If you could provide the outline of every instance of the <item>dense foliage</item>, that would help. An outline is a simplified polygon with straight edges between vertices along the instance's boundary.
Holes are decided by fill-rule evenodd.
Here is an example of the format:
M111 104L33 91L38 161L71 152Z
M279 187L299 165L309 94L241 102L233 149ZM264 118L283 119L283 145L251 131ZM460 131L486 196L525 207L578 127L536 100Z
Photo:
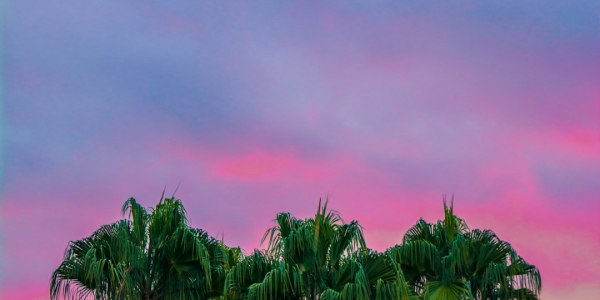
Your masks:
M180 201L172 198L163 199L158 203L153 211L148 211L131 198L124 203L123 210L124 215L128 213L129 219L102 226L88 238L71 242L66 252L64 260L51 277L51 298L55 299L60 297L78 299L84 298L107 299L205 299L221 295L226 274L232 264L236 264L240 254L239 249L230 249L201 230L188 227L185 210Z
M226 296L232 299L376 299L399 299L408 297L408 288L396 263L385 254L374 252L366 247L361 228L357 222L344 223L338 213L327 209L327 202L322 207L320 202L317 212L313 218L302 220L296 219L288 213L282 213L276 216L277 225L266 231L262 241L268 240L268 249L266 254L257 252L247 261L234 268L227 281ZM247 280L256 269L264 270L259 276L255 276L253 280Z
M448 208L444 200L445 218L435 224L428 223L421 219L405 234L402 244L388 250L388 252L400 266L412 291L426 299L537 299L541 288L541 279L539 271L519 256L509 243L502 241L491 230L470 230L464 220L454 215L452 203Z
M327 209L327 202L320 203L313 218L297 219L287 212L276 215L276 225L265 232L263 242L267 241L268 249L244 256L238 248L230 248L201 230L190 227L181 201L174 198L163 198L152 211L144 208L132 198L124 203L122 210L127 219L101 227L89 237L70 243L63 261L52 275L50 291L52 299L254 299L259 300L282 299L338 300L397 299L447 300L476 299L538 299L541 288L541 278L538 270L518 255L511 245L501 240L490 230L469 230L465 222L453 214L453 206L444 204L445 219L433 224L420 220L406 233L402 242L382 253L367 249L361 228L357 221L344 222L338 212Z

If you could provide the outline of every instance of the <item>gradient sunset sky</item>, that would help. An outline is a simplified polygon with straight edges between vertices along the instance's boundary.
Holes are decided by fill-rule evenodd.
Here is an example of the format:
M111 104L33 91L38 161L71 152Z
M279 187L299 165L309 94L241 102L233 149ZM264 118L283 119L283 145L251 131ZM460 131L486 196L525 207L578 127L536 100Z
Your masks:
M542 299L600 299L600 5L598 1L451 1L367 1L224 3L220 1L60 1L3 0L3 141L3 186L0 205L0 299L48 299L50 274L59 264L68 241L86 237L101 225L120 219L120 206L131 195L147 206L154 206L164 188L183 200L193 224L249 252L260 245L260 238L278 211L288 211L305 218L315 211L319 197L330 197L330 205L347 220L356 219L363 225L369 246L381 251L400 242L405 231L421 217L432 222L443 216L442 194L455 194L455 211L473 228L489 228L511 244L529 262L540 267L544 284Z

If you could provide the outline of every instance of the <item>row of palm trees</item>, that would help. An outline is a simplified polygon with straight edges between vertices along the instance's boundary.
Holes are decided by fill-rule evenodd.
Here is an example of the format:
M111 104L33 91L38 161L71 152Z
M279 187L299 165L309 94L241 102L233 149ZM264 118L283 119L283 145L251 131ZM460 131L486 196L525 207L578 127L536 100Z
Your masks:
M541 278L538 269L519 256L509 243L502 241L490 230L470 230L464 221L453 213L453 205L444 203L445 218L432 225L421 219L405 234L401 243L383 252L373 251L366 246L361 226L355 221L345 223L337 212L327 208L327 202L320 203L314 218L298 219L287 213L279 213L275 219L276 225L266 231L263 240L268 246L266 250L257 250L246 256L238 247L229 247L200 229L190 227L181 201L174 198L164 198L152 209L145 209L133 197L124 203L122 210L127 219L103 226L90 236L81 240L70 242L63 261L52 275L50 289L51 299L283 299L337 300L388 299L429 299L433 300L472 299L538 299L541 288Z

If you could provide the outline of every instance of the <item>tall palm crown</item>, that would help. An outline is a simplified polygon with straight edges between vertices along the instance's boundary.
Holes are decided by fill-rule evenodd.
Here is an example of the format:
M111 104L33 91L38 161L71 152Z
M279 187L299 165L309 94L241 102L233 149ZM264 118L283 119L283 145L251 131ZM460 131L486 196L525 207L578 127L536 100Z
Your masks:
M502 241L491 230L470 230L465 222L453 214L453 203L448 207L444 198L445 219L433 224L428 223L421 219L405 234L402 244L387 251L401 266L406 279L414 292L419 294L425 299L437 300L468 299L538 299L541 288L541 278L538 269L519 256L509 243Z
M345 223L337 212L327 209L327 201L322 206L320 201L315 217L302 220L295 218L288 213L279 213L276 218L277 225L266 231L262 241L268 241L268 248L266 253L257 252L241 264L233 268L226 283L225 294L232 299L398 299L402 296L408 297L408 290L398 266L386 255L368 250L365 245L362 229L356 221Z
M162 199L151 212L147 210L137 203L135 199L131 198L124 203L122 210L128 218L112 224L102 226L88 238L70 242L63 261L53 274L51 280L51 299L68 298L78 299L90 297L97 299L206 299L221 293L226 272L230 265L240 258L239 249L229 249L202 230L189 227L185 211L180 200L172 198Z

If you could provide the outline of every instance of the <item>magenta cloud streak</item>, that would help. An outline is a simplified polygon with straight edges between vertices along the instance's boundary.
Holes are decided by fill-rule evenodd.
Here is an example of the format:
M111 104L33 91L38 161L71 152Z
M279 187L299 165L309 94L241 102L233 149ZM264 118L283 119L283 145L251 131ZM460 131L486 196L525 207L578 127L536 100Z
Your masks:
M600 32L597 4L590 2L466 3L459 5L383 2L376 5L353 3L252 5L195 3L159 4L107 2L93 4L74 2L61 6L8 0L5 6L4 52L4 163L0 226L1 234L0 299L47 299L51 272L59 263L68 241L82 238L103 224L118 220L120 204L132 195L149 207L155 204L165 186L183 200L194 225L248 251L260 247L260 238L278 211L288 211L305 218L313 212L320 197L330 197L330 205L347 220L356 219L364 226L369 245L380 251L400 242L405 231L421 217L432 222L442 217L442 194L455 194L457 212L473 228L489 228L514 246L523 257L541 269L544 285L542 299L594 299L600 292L600 127Z

